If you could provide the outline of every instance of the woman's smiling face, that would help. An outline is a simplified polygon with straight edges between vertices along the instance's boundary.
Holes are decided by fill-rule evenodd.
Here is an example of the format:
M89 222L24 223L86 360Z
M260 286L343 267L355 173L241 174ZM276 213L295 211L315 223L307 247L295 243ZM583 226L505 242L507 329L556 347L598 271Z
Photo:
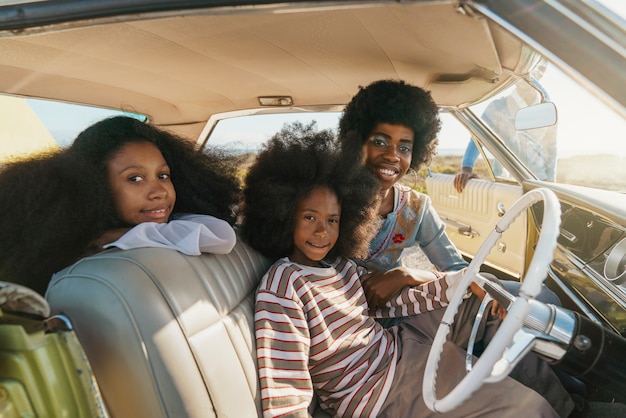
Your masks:
M116 209L121 220L132 226L145 222L152 222L163 223L167 222L171 214L175 203L176 195L170 176L170 170L161 152L154 144L147 142L131 142L119 149L107 165L108 177L109 184Z
M374 126L364 145L365 163L368 168L379 180L381 184L381 189L386 190L390 189L407 171L410 167L412 156L414 138L414 134L413 130L403 125L397 124L379 123Z

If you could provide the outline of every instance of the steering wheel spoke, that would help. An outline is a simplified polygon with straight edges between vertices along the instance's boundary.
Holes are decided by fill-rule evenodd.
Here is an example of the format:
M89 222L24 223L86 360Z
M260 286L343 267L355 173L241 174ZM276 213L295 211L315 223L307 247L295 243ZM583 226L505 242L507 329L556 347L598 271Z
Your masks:
M468 373L472 370L474 362L474 348L476 343L476 339L480 326L480 325L485 317L486 310L489 305L494 299L488 294L486 294L482 301L480 305L475 319L473 324L468 342L467 350L466 355L466 372Z
M498 382L505 378L517 364L533 347L536 340L536 335L526 331L524 329L520 329L515 334L513 338L513 343L508 347L505 350L502 357L495 363L490 374L485 380L486 383Z

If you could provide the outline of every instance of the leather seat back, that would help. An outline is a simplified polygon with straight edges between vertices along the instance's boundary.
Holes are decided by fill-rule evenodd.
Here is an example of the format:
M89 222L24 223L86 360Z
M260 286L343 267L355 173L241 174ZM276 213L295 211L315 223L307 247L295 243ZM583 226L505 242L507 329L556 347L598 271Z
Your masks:
M54 314L64 314L70 319L89 359L111 417L260 417L260 392L257 374L253 323L255 287L269 266L269 261L239 241L231 253L224 255L203 254L199 256L187 256L172 250L152 248L107 251L84 259L56 274L53 278L46 295Z

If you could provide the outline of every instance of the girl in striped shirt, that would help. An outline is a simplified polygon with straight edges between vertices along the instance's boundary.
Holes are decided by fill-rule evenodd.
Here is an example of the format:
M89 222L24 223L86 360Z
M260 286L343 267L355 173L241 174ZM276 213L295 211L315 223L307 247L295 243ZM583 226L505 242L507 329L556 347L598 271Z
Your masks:
M244 215L241 235L256 250L277 260L263 277L257 291L255 313L255 324L258 365L264 416L310 416L309 407L315 396L326 413L342 417L417 417L433 415L423 403L421 392L423 371L433 337L417 325L421 313L433 311L446 305L455 289L460 273L450 273L420 286L404 288L399 295L374 312L369 310L360 278L365 271L347 257L358 257L367 252L378 201L378 183L357 160L354 165L340 160L331 131L316 132L313 126L293 125L276 134L259 154L246 179ZM558 416L554 409L538 394L507 377L496 385L486 385L449 416ZM480 301L477 297L471 297L462 304L452 335L454 344L448 344L444 351L447 367L441 368L437 387L445 392L459 380L464 371L465 352L458 346L466 343L467 332ZM401 315L414 315L399 326L384 329L372 316L391 317Z

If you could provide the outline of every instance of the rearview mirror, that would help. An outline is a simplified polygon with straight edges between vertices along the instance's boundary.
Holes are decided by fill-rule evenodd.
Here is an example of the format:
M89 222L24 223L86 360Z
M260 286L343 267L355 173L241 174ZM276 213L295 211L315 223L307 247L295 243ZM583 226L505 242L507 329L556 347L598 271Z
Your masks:
M520 109L516 114L515 119L515 130L523 130L547 127L556 124L557 120L557 113L556 106L551 102L546 102Z

